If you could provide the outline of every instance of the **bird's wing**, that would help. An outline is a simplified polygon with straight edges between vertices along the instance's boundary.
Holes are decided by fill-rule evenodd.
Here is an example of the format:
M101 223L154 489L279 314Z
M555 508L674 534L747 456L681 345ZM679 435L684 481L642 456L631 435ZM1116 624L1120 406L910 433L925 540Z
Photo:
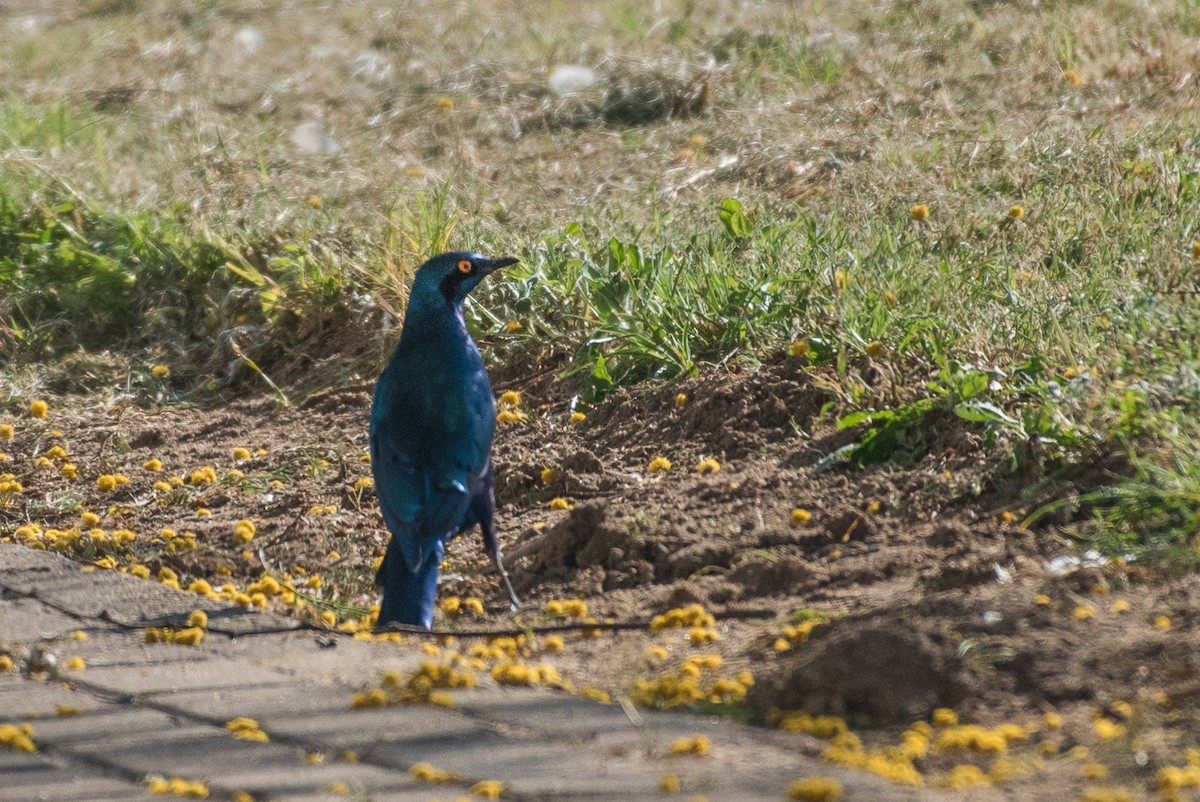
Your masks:
M409 447L409 438L395 418L389 417L375 422L371 434L372 466L379 505L385 522L409 570L416 571L432 551L434 543L444 538L460 519L467 500L467 490L437 482L430 465Z
M460 385L464 393L456 402L447 397L433 420L393 396L387 413L373 418L371 434L372 465L381 513L410 570L417 570L436 543L460 531L470 498L486 467L495 421L494 404L485 374L481 372Z
M447 405L443 415L446 437L440 447L433 450L435 485L454 486L469 494L477 489L488 465L489 455L495 427L495 406L490 383L481 364L479 370L471 372L461 386L463 393L458 403Z

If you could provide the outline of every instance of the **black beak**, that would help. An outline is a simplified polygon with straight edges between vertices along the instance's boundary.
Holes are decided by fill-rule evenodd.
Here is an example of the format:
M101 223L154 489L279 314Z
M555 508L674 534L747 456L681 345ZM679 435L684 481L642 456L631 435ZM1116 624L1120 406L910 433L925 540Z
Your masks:
M521 260L511 257L501 257L497 258L484 260L481 265L484 269L485 273L490 273L496 270L518 263Z

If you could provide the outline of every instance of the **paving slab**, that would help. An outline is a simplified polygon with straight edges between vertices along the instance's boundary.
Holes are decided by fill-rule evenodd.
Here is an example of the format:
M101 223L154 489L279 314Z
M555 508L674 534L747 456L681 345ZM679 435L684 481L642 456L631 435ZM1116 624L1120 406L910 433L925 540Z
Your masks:
M84 659L88 672L104 667L130 666L134 665L145 666L165 663L194 662L206 654L192 647L169 644L146 644L143 630L127 630L110 626L106 628L78 628L87 634L87 639L81 640L62 638L42 645L46 650L55 655L61 665L71 657L78 656ZM88 673L78 674L64 672L64 676L86 679Z
M424 747L501 738L497 728L483 724L450 710L426 705L396 705L380 708L352 709L350 688L297 684L270 687L229 688L187 692L151 699L151 703L166 711L182 711L214 721L226 721L239 716L251 717L267 732L290 741L322 744L337 750L352 749L366 753L384 742L411 744L414 755ZM418 756L396 764L405 771L412 764L426 758Z
M79 619L69 616L38 601L24 597L0 599L0 639L14 639L15 633L22 633L24 638L45 639L56 638L78 629L80 625Z
M0 572L0 586L11 592L34 597L70 615L112 621L128 627L142 627L183 622L193 610L201 609L210 615L209 630L228 634L242 634L262 630L292 629L302 625L294 619L257 612L168 587L163 584L112 571L83 571L80 566L62 558L33 569Z
M83 712L100 709L107 706L105 702L88 693L76 691L68 682L51 679L29 680L14 672L0 673L0 722L55 717L60 705Z
M193 659L169 662L117 664L98 666L79 673L75 679L80 685L108 693L142 697L201 689L206 690L244 686L268 686L290 682L291 678L275 670L261 667L217 655L207 655L199 650L187 647L194 655Z
M70 559L58 554L38 549L29 548L15 544L0 544L3 549L3 556L0 560L0 587L3 587L3 576L29 570L45 570L72 566L76 571L80 570L80 566Z
M126 780L96 775L83 775L74 767L43 755L18 753L0 749L0 802L111 802L144 798L144 789Z
M384 671L411 672L430 658L408 644L358 640L348 637L305 630L282 633L258 634L211 642L209 646L214 652L278 670L310 681L345 684L357 690L377 684Z

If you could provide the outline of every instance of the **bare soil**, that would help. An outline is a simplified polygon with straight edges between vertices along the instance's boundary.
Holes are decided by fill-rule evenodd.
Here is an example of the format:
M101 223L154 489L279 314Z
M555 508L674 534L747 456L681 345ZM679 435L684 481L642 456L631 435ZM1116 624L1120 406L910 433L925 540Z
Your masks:
M773 708L843 715L869 743L895 743L899 731L940 707L954 708L962 721L1032 723L1049 711L1064 716L1065 728L1033 737L1055 741L1061 752L1082 744L1123 783L1152 788L1156 768L1181 763L1181 750L1198 742L1200 578L1166 578L1121 562L1055 575L1046 562L1073 550L1052 528L1027 530L1016 524L1034 501L1008 489L971 435L949 425L937 435L945 441L913 467L815 470L821 458L850 438L819 415L826 398L820 374L789 358L755 372L728 373L616 394L572 424L568 397L551 374L519 389L529 421L500 427L495 448L500 526L510 570L526 605L514 616L474 534L457 539L449 549L441 595L481 596L488 612L481 620L441 622L448 627L505 628L550 623L542 611L549 599L582 598L599 618L642 619L696 601L717 615L720 641L700 648L689 646L686 630L629 630L588 638L572 636L556 663L571 680L624 696L635 678L655 675L645 649L664 644L673 660L699 653L720 653L729 671L750 668L758 681L749 698L731 713L761 723ZM47 422L19 422L11 467L24 466L57 442L67 448L81 478L72 482L44 469L17 473L26 489L20 504L3 511L1 536L28 520L62 528L77 525L82 509L100 513L105 527L126 526L147 537L165 527L196 532L199 549L152 559L192 578L243 585L267 570L303 569L324 578L323 592L360 605L376 601L371 565L388 539L370 490L353 489L371 470L364 460L370 385L319 392L289 409L263 397L212 409L140 406L114 396L54 397ZM189 489L186 502L171 506L156 498L153 481L206 466L245 471L245 479ZM1060 782L1064 791L1080 788L1079 761L1058 757L1007 788L1022 799ZM780 653L774 646L784 624L805 618L823 620L807 641ZM1123 725L1129 736L1105 743L1094 733L1097 716ZM232 538L235 522L254 519L258 532L249 552ZM98 474L125 473L132 481L108 494L96 489ZM672 461L672 469L650 474L646 465L660 455ZM700 474L694 467L707 456L719 460L719 472ZM267 452L235 466L233 448ZM163 475L140 467L153 456L165 462ZM798 507L812 514L803 527L791 522ZM568 499L572 510L550 510L552 498ZM314 505L336 505L333 513L313 514Z

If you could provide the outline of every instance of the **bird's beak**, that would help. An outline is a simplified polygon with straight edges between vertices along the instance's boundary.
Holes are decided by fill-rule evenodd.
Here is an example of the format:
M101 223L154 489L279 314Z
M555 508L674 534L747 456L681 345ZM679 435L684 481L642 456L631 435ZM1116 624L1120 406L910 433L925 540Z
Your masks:
M484 269L485 274L517 263L521 260L511 257L500 257L486 260L481 265Z

